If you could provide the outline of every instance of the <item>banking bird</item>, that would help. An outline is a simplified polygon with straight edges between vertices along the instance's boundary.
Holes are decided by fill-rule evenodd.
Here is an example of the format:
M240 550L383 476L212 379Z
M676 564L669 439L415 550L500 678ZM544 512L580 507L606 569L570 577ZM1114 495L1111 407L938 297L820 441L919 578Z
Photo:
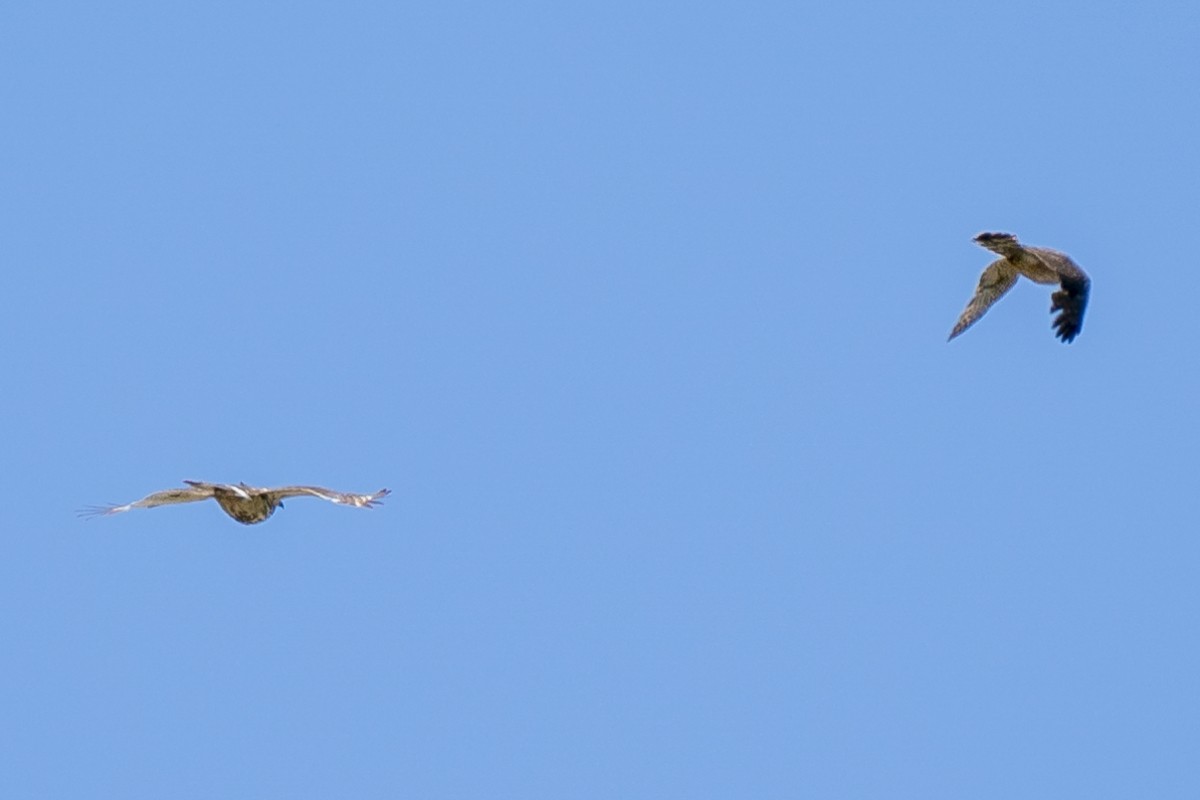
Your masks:
M1001 256L984 270L974 294L950 334L948 341L960 335L983 316L989 308L1013 286L1021 274L1039 284L1059 284L1061 288L1052 294L1051 312L1060 311L1052 323L1058 337L1065 343L1071 342L1079 334L1088 299L1090 281L1086 273L1064 253L1048 248L1021 245L1015 236L1005 233L985 233L975 236L974 241Z

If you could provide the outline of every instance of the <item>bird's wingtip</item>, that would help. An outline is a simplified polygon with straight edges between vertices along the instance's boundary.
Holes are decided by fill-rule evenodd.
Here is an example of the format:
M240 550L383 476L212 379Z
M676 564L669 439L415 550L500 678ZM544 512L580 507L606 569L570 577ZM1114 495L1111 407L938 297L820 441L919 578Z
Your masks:
M117 513L118 505L114 504L104 506L86 506L75 509L76 516L85 520L89 520L96 517L111 515Z

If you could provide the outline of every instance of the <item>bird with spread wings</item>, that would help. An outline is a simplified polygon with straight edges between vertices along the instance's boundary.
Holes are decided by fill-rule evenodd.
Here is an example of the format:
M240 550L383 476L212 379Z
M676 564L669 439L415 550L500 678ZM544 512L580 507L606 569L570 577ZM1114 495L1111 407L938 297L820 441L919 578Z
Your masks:
M1090 280L1086 273L1065 254L1048 248L1021 245L1015 236L1005 233L985 233L975 236L974 242L1002 256L984 270L974 294L949 336L949 341L961 334L982 317L990 307L1012 288L1022 275L1040 284L1059 284L1061 288L1052 294L1051 312L1060 312L1053 322L1057 337L1065 343L1073 341L1080 331L1090 288Z
M372 494L353 494L337 492L323 487L307 486L290 486L274 488L251 487L243 483L233 484L217 484L186 480L187 488L176 488L160 491L128 504L93 507L82 509L79 514L86 517L111 515L139 508L149 508L165 505L195 502L213 498L233 520L247 525L262 522L269 518L277 508L282 508L284 497L312 496L338 504L367 508L377 506L391 491L386 488Z

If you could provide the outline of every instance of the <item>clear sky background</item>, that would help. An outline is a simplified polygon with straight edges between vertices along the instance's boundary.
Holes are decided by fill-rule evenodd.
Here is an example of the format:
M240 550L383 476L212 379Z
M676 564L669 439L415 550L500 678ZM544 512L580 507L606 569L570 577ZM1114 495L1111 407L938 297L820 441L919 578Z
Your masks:
M1200 528L1197 524L1196 218L1200 202L1200 10L1188 3L449 3L19 3L0 18L2 460L5 486L0 567L0 794L6 797L819 798L1196 797L1200 791ZM1048 288L1023 282L960 340L944 341L991 256L970 241L985 229L1068 251L1093 277L1092 305L1074 345L1052 338ZM264 525L241 527L210 502L79 521L77 506L132 500L189 479L395 492L373 512L297 498Z

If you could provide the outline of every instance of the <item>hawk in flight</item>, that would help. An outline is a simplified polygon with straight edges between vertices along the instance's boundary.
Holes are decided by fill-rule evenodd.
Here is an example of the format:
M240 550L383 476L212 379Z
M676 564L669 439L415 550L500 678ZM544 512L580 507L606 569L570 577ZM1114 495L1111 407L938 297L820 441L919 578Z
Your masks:
M1039 284L1059 284L1061 288L1052 294L1051 312L1060 312L1053 322L1057 337L1066 343L1073 341L1080 331L1089 293L1090 281L1086 273L1065 254L1048 248L1021 245L1012 234L984 232L975 237L974 241L1001 256L987 267L982 274L974 295L951 332L948 341L960 335L985 314L992 305L1011 289L1021 274Z
M302 496L314 496L334 503L364 508L369 508L379 504L391 491L385 488L368 495L342 493L321 487L307 486L292 486L273 488L252 487L245 484L214 484L188 480L183 482L189 487L163 490L128 504L93 507L81 510L79 515L87 517L112 515L138 508L150 508L163 505L195 502L213 498L227 514L238 522L249 525L264 521L272 515L276 508L283 508L283 498Z

